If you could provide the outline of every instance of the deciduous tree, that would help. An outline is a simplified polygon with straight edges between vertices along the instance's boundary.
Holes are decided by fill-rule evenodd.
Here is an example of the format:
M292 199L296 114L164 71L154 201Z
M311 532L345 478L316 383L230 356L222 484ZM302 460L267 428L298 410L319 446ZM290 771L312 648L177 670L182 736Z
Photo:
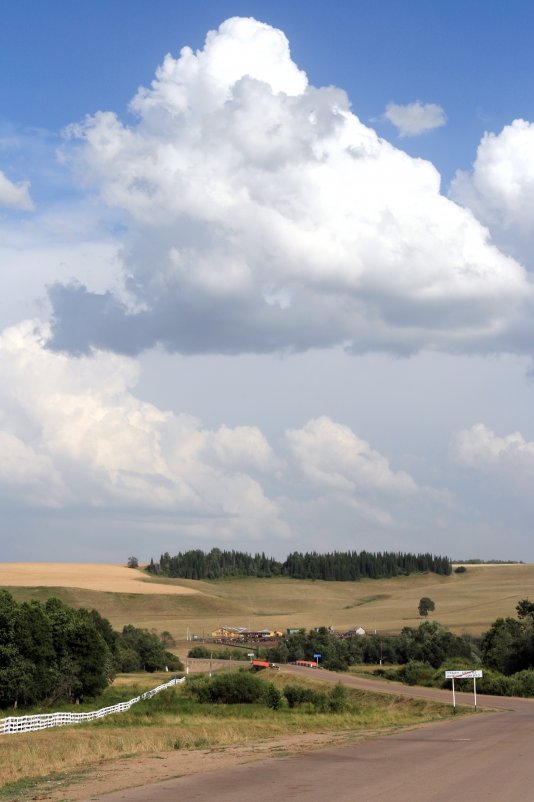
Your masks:
M435 603L431 598L427 597L422 597L419 602L418 609L419 615L423 617L427 617L429 612L435 611Z

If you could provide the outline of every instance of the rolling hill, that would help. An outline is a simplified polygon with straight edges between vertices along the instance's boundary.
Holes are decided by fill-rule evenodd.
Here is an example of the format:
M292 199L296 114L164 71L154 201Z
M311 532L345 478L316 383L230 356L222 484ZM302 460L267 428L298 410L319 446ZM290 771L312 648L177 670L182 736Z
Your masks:
M264 628L331 626L339 630L361 625L368 631L397 632L404 626L413 626L421 622L417 613L418 601L423 596L429 596L436 602L436 609L432 616L455 632L481 633L499 616L514 615L516 602L534 594L534 565L468 565L465 573L448 576L421 574L382 580L364 580L357 582L330 582L281 578L260 579L241 578L212 581L177 580L152 578L141 571L116 565L44 563L2 563L0 567L0 587L6 588L18 599L45 599L53 595L74 606L94 607L118 629L127 623L159 631L167 630L178 640L184 640L187 631L200 637L221 624Z

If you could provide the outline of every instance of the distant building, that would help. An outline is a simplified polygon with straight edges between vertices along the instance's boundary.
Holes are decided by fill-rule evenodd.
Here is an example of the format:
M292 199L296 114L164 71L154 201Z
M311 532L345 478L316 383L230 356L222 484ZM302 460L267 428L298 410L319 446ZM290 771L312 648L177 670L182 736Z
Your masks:
M218 628L211 632L211 637L217 639L221 638L233 640L244 640L244 634L247 630L242 627L223 626Z
M366 631L363 627L359 626L358 627L354 627L349 630L339 634L339 638L345 639L357 636L362 636L366 635Z
M211 637L217 640L220 639L245 642L270 640L276 637L281 637L282 633L280 630L272 630L268 629L254 630L242 627L226 626L221 626L211 632Z

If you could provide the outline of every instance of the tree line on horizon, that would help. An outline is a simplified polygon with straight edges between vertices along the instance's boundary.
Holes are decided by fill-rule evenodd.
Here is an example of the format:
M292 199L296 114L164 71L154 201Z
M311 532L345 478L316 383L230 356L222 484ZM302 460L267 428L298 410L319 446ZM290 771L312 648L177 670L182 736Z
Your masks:
M283 562L262 553L251 554L244 552L214 548L209 553L198 549L181 552L173 556L166 552L162 554L157 564L152 558L147 570L154 574L167 577L200 580L230 577L251 577L264 578L285 576L295 579L312 579L330 581L355 581L365 578L388 578L415 573L431 572L441 575L450 575L452 570L451 558L426 553L418 554L398 552L379 552L357 551L323 553L311 552L292 552Z

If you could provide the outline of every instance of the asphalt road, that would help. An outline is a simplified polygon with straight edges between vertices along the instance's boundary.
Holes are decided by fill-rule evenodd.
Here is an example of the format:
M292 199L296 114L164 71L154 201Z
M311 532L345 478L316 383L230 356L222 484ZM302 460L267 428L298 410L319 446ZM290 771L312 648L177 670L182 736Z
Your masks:
M292 757L278 758L228 768L221 772L189 776L149 786L112 793L100 798L104 802L258 802L272 802L276 800L355 802L498 802L534 802L534 700L479 696L479 703L498 711L431 724L376 739L322 750ZM321 680L341 681L353 687L451 702L451 692L409 687L320 671ZM472 694L458 694L458 703L473 704ZM309 669L290 667L289 671L308 673Z

